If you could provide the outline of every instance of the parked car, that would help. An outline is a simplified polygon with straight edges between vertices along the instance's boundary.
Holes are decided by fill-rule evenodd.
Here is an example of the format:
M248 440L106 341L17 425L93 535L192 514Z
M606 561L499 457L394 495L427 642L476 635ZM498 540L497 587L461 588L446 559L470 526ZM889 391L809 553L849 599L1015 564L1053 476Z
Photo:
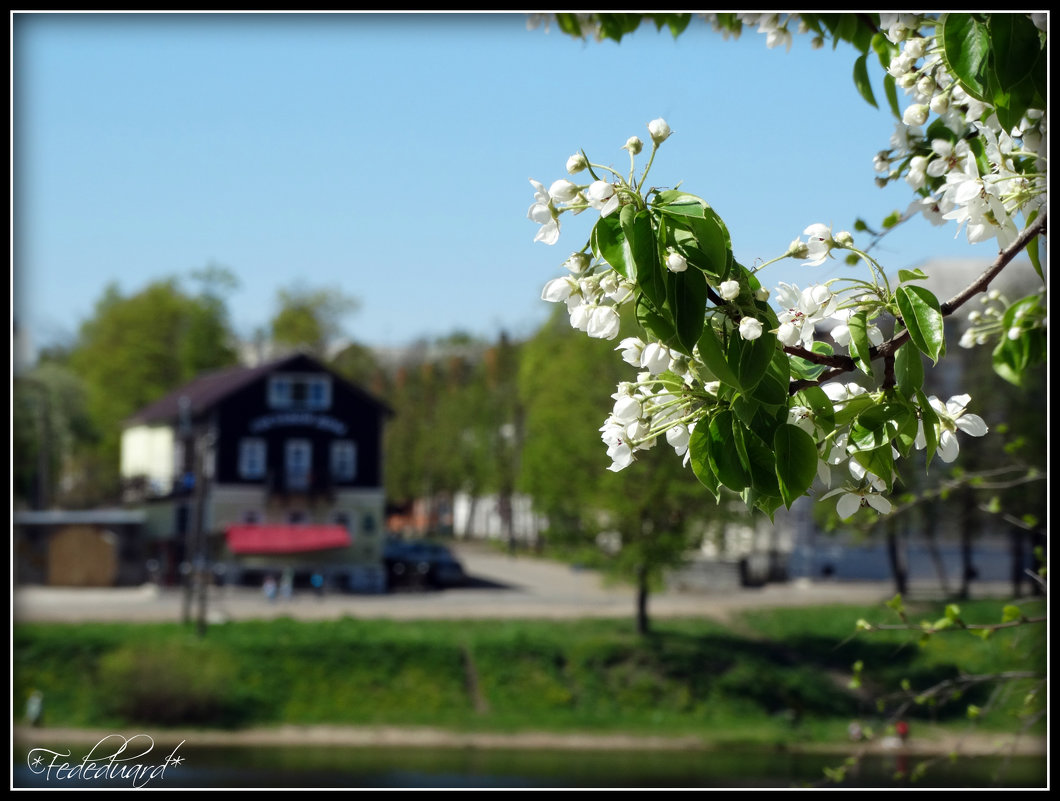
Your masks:
M390 588L403 586L440 588L462 584L466 578L462 565L447 547L437 543L419 540L388 540L384 547L384 562Z

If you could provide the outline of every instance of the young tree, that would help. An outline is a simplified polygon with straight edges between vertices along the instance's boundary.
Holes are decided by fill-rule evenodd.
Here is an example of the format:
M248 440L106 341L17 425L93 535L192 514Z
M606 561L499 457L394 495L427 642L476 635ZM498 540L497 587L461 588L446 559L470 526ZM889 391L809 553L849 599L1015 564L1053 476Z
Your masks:
M518 484L550 522L548 536L555 544L596 547L604 554L607 571L633 584L636 589L635 617L640 634L649 631L648 601L651 590L659 585L668 570L684 563L710 527L728 518L714 501L704 497L699 484L682 463L659 450L649 452L623 472L600 472L606 461L598 446L599 436L584 423L607 413L607 388L614 386L622 366L607 344L578 336L559 315L554 315L524 347L519 374L519 392L525 411L526 435ZM688 432L671 429L672 444L687 444ZM573 375L580 377L576 384L566 379Z
M97 303L93 316L84 322L69 355L69 368L83 381L86 389L88 413L100 438L98 444L84 453L85 467L79 471L86 486L80 497L82 503L115 502L119 501L118 456L122 421L144 406L203 371L233 364L238 360L223 301L214 295L192 296L182 290L176 278L156 281L134 294L124 297L116 285L110 285Z
M273 343L281 347L305 347L321 358L326 358L330 348L338 342L342 335L344 319L358 308L359 302L355 297L346 294L338 287L312 289L296 283L290 287L279 289L277 293L277 311L270 324Z

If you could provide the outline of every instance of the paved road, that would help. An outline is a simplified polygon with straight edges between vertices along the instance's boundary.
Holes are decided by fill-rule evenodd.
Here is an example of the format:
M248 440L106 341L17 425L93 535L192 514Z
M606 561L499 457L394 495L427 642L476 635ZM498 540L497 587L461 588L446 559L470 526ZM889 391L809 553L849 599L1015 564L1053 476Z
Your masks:
M468 586L435 591L407 591L378 595L331 594L319 599L306 590L287 601L266 602L260 590L240 587L213 590L207 606L213 621L263 619L287 616L298 619L339 619L343 617L391 619L457 619L625 617L634 613L634 594L631 587L608 585L597 572L577 569L523 555L510 556L480 545L459 544L453 548L472 580ZM13 613L15 621L176 621L182 619L182 591L148 586L134 588L94 589L23 587L13 592ZM838 603L880 603L894 596L894 589L888 582L795 582L755 588L724 587L712 592L664 592L650 595L649 612L654 618L699 616L723 619L732 611L762 606L815 605ZM979 584L976 588L982 595L1004 595L1006 587Z

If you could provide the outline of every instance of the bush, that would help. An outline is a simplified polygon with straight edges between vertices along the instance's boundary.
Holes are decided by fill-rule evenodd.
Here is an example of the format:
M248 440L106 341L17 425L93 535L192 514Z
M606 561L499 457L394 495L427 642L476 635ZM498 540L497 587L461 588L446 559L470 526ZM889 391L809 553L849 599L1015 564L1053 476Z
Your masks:
M260 700L241 688L234 660L226 653L195 643L166 642L144 645L125 645L103 656L99 663L99 689L105 710L127 721L167 726L191 724L219 726L236 726L267 715L260 714Z

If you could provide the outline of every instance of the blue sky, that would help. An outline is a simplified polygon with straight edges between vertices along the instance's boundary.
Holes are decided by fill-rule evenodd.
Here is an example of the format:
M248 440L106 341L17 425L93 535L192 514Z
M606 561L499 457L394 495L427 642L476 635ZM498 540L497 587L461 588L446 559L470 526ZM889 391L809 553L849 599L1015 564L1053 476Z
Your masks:
M556 30L528 29L525 15L382 15L62 14L13 14L14 305L17 320L37 347L72 337L111 281L128 295L159 278L182 277L213 262L233 270L242 286L226 298L237 333L245 337L269 322L279 287L336 288L358 298L362 307L345 322L348 336L369 345L400 345L461 330L488 337L530 335L550 312L539 291L588 235L592 213L563 219L563 236L551 247L532 241L537 227L525 217L534 196L528 178L547 184L564 176L566 157L583 147L593 161L628 169L623 143L633 134L649 141L646 123L663 116L675 132L656 156L651 184L681 187L710 201L731 230L736 257L745 264L777 255L812 222L850 228L858 215L873 223L912 198L906 186L875 188L872 158L894 131L890 113L868 106L853 89L851 50L813 49L797 35L791 52L770 49L754 30L727 42L699 22L678 39L647 26L619 44L576 41ZM876 253L890 271L942 256L990 259L993 254L919 218L889 237ZM814 270L789 261L763 272L764 282L808 283L842 273L839 261Z

